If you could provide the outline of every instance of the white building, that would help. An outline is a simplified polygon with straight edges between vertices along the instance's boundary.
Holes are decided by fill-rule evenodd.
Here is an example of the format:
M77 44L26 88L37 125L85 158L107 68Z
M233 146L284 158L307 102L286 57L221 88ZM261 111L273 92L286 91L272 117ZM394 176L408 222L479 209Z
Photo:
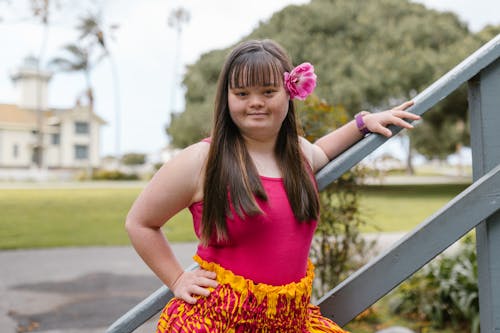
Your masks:
M95 167L100 166L100 127L105 124L104 120L92 112L88 105L77 105L70 109L56 109L48 107L48 85L52 74L44 71L38 72L36 68L36 60L27 57L24 64L12 77L18 93L18 99L17 104L0 104L0 169L27 169L37 167L39 163L42 169L77 169ZM41 162L38 154L41 150ZM38 135L40 128L42 135Z

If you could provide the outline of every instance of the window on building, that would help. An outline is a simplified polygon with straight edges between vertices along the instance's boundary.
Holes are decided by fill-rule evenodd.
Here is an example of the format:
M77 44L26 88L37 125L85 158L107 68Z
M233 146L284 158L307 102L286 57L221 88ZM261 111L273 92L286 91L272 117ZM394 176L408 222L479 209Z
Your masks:
M75 159L79 160L83 160L88 159L89 153L88 146L86 145L75 145Z
M79 121L75 122L75 133L78 134L88 134L89 132L89 123L87 122L86 122Z
M59 145L60 143L60 134L58 133L53 133L55 134L51 134L51 141L52 145Z
M18 144L14 144L13 147L13 157L17 159L19 155L19 146Z

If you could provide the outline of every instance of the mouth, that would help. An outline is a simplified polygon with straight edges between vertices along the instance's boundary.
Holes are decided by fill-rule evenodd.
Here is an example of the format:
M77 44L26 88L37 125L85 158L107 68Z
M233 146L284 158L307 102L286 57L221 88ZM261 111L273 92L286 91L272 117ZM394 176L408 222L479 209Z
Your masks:
M246 115L251 116L263 116L268 114L264 112L252 112L254 113L249 113Z

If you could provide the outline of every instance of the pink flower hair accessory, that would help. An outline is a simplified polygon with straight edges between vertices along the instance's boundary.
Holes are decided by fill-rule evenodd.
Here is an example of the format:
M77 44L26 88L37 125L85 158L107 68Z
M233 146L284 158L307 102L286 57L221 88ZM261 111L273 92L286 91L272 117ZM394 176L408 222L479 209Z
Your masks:
M291 99L298 98L296 99L303 100L312 93L316 85L316 76L314 73L314 67L310 63L306 62L299 65L292 69L291 73L285 72L284 75L284 81L285 87L289 94Z

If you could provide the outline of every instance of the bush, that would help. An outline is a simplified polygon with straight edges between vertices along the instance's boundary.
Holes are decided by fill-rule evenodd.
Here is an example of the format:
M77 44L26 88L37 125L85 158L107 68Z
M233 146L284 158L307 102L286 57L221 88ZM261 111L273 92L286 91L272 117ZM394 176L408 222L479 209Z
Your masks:
M141 165L145 164L146 160L146 155L141 153L127 153L122 156L121 161L124 165L131 165L129 166Z
M440 258L427 265L400 286L391 301L391 312L403 315L419 321L429 322L432 327L439 328L450 326L458 330L475 333L479 332L479 304L477 280L478 279L475 243L472 236L468 235L462 242L460 250L457 254Z
M320 193L321 215L311 249L311 259L315 265L317 278L314 283L313 297L318 299L366 262L366 254L372 247L373 243L366 242L360 231L360 227L365 224L359 210L359 182L366 172L358 166L338 179ZM298 112L300 123L303 127L304 135L309 141L313 142L324 135L341 126L350 120L346 110L340 105L334 106L330 105L313 94L303 104L299 104Z
M361 168L357 167L344 175L320 193L321 213L321 218L316 231L311 249L311 258L316 268L316 274L318 278L314 285L313 296L317 298L322 296L366 263L368 259L367 255L373 248L374 242L367 242L359 229L366 224L360 213L359 206L359 187L357 183L363 175Z
M99 170L95 172L94 171L92 179L95 180L138 180L139 178L137 174L132 174L124 173L120 171L116 170Z

